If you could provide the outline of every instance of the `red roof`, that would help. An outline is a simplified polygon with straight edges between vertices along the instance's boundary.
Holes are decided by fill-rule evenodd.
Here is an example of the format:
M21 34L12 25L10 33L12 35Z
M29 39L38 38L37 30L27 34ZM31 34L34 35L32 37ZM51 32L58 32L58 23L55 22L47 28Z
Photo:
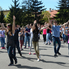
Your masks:
M54 15L58 13L58 10L52 10L50 11L52 12L48 11L51 15L50 18L52 18L56 16Z

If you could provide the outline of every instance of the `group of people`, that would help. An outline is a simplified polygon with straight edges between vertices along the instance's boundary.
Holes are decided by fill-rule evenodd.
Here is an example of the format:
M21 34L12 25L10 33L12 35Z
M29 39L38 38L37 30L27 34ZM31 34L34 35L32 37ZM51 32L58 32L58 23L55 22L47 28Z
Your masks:
M37 61L40 61L39 46L40 32L43 31L43 36L44 44L48 45L48 42L50 46L52 41L53 41L54 49L54 54L55 52L54 56L57 57L57 54L60 55L62 54L59 52L61 46L61 42L60 39L63 39L65 43L65 39L66 40L68 41L68 50L69 52L69 20L68 22L63 24L64 25L58 25L56 20L53 25L49 22L50 23L46 23L46 21L43 26L39 26L41 25L36 23L38 22L35 20L34 23L29 25L28 23L25 27L21 27L21 29L19 25L15 25L15 19L16 19L14 15L13 18L13 24L8 23L6 28L4 25L4 23L0 23L1 27L0 28L0 37L1 45L1 49L5 49L5 45L7 43L6 47L7 45L7 50L10 61L10 64L7 66L10 66L14 64L13 59L15 62L15 64L17 64L16 51L16 47L18 51L18 52L20 55L21 56L22 56L21 51L23 50L23 46L22 48L23 44L25 49L27 47L27 43L28 41L29 55L31 55L31 50L33 45L35 51L34 54L36 54L37 58ZM7 42L5 43L5 38L7 34ZM56 47L56 42L58 45L58 47ZM67 26L68 24L68 28Z

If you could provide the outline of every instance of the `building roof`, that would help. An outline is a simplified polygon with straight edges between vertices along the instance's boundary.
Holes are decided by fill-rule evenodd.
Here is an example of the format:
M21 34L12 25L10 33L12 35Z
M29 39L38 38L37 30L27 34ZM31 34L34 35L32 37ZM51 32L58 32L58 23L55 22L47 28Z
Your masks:
M2 10L5 12L9 11L11 10Z
M58 10L50 10L52 11L47 11L51 14L50 18L54 18L56 16L54 15L58 13Z

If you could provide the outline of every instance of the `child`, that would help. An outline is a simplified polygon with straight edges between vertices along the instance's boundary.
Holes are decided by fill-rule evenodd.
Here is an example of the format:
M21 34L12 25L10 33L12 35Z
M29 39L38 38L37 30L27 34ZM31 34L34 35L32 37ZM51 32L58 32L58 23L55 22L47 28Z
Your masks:
M20 50L24 50L22 48L22 46L24 42L24 34L23 29L22 27L19 33L20 41Z

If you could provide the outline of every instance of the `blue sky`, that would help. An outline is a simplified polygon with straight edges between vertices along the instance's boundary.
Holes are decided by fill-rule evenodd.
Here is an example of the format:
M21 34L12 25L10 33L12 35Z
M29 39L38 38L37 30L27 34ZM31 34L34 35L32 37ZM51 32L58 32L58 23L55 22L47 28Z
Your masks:
M42 1L44 6L45 6L45 9L46 7L48 11L50 9L48 8L56 9L54 10L58 9L55 7L58 6L58 1L60 0L41 0ZM8 11L9 7L11 7L11 4L13 4L12 0L0 0L0 5L4 11L5 10L7 9ZM21 2L24 0L19 0L21 4ZM39 1L40 1L40 0L39 0Z

